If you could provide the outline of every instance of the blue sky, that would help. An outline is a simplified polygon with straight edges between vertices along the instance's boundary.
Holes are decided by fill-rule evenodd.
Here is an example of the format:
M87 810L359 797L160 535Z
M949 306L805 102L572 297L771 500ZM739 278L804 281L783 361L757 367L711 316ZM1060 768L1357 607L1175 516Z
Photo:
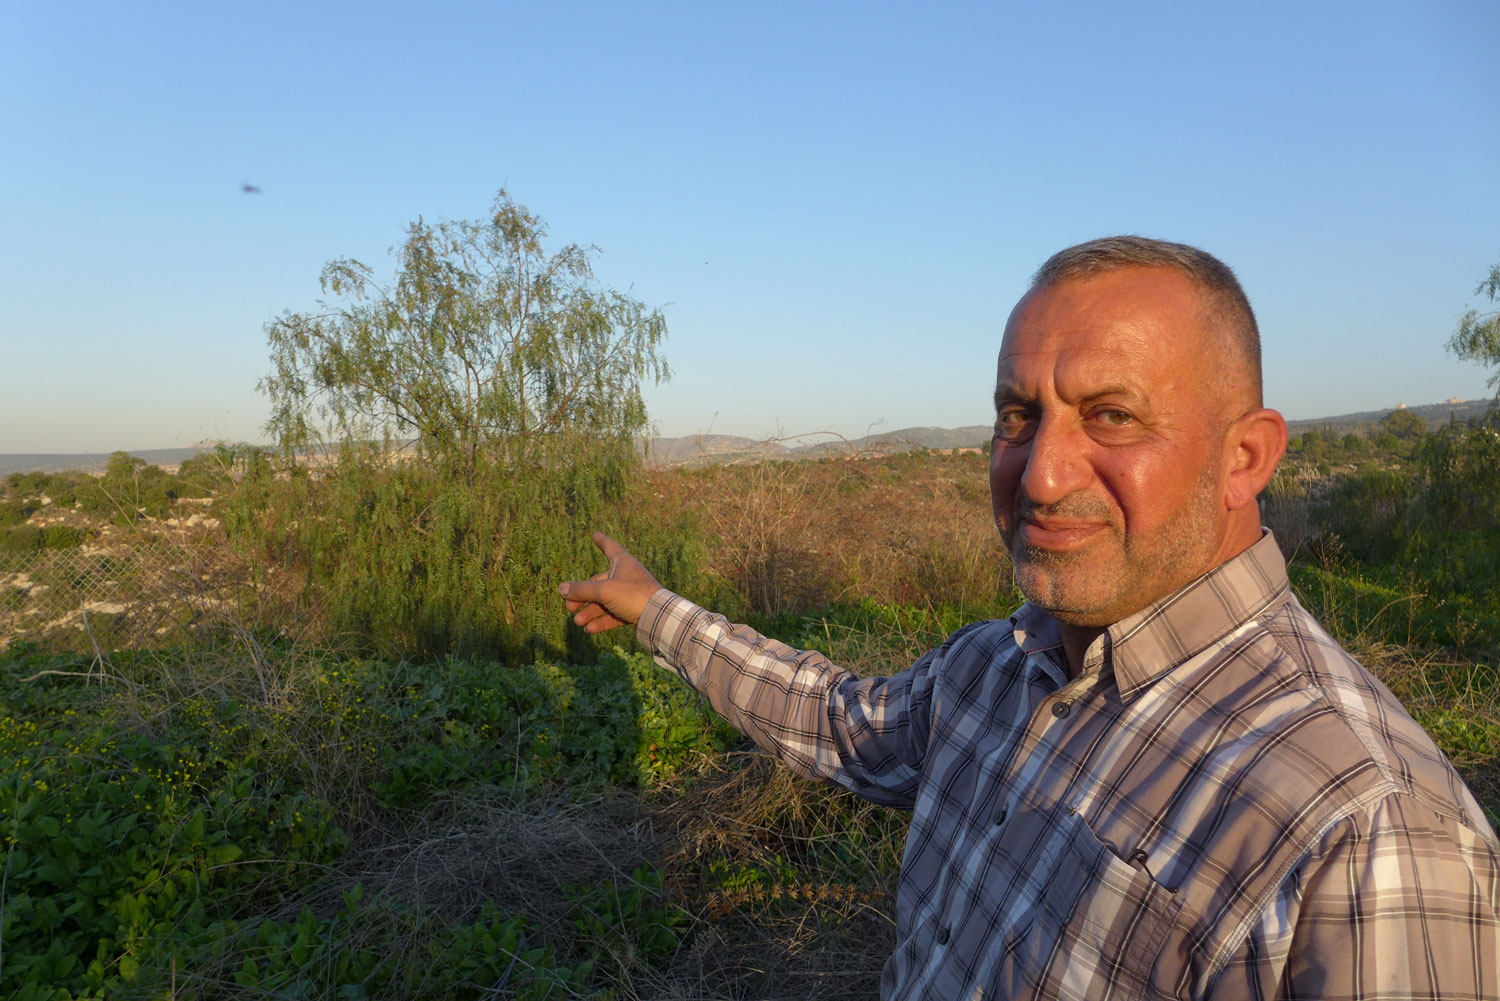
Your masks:
M480 217L501 185L547 220L555 241L598 244L601 279L667 311L672 380L647 395L660 432L762 435L988 423L994 355L1006 315L1038 263L1061 246L1107 233L1134 232L1200 244L1236 268L1261 318L1268 402L1293 418L1488 395L1485 370L1450 358L1442 347L1500 249L1500 5L1487 0L1398 3L840 4L60 4L13 0L0 9L0 291L0 453L173 447L203 438L258 439L268 406L254 385L270 369L263 325L282 311L311 308L324 262L353 255L385 274L407 221Z

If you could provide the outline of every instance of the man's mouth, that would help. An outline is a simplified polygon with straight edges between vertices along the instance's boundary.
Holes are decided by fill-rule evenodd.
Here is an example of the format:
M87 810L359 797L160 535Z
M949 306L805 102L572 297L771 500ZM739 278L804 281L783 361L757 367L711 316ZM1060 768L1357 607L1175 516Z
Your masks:
M1055 519L1037 518L1033 516L1022 519L1020 527L1020 541L1027 547L1056 551L1067 551L1079 549L1088 544L1097 535L1105 530L1106 526L1100 523L1067 519Z

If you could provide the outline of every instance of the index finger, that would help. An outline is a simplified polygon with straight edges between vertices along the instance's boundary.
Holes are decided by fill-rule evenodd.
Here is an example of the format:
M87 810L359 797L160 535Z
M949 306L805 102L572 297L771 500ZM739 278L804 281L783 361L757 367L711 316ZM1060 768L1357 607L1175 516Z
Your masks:
M626 549L618 542L600 530L592 534L592 541L608 560L612 566L620 558L628 555Z

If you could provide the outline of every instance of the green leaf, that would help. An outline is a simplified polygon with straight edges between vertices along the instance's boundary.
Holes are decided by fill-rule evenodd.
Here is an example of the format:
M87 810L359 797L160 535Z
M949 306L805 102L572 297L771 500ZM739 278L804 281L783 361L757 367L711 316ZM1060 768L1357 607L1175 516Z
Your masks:
M241 858L244 853L242 848L233 844L226 844L214 848L208 852L209 861L213 864L222 865L234 862Z
M236 982L245 987L254 987L259 985L261 979L259 966L254 960L247 958L235 975Z

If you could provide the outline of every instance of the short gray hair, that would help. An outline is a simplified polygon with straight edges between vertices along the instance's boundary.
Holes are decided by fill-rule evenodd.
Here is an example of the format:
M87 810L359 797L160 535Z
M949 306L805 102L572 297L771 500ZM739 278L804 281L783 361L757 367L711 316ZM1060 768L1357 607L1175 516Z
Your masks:
M1260 337L1256 320L1249 301L1233 271L1216 257L1196 247L1133 235L1122 235L1102 238L1075 245L1054 254L1035 272L1029 292L1066 282L1132 267L1170 268L1186 275L1199 289L1214 321L1227 336L1228 346L1239 354L1251 379L1253 406L1261 406L1262 386Z

